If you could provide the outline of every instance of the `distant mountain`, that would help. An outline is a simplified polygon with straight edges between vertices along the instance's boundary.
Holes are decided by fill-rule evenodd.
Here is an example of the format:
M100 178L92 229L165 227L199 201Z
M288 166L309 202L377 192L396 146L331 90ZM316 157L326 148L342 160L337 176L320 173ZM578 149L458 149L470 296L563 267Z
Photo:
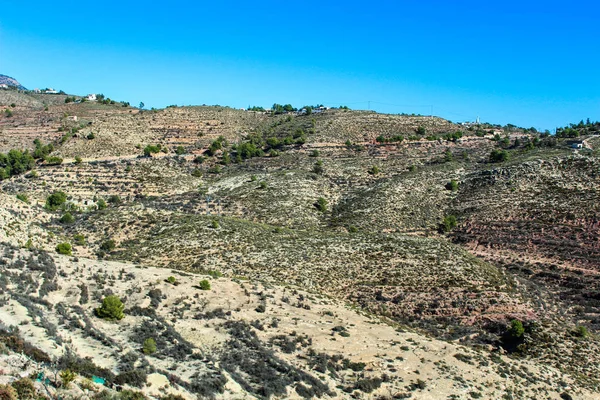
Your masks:
M15 79L11 77L4 75L0 74L0 85L5 84L9 86L16 87L21 90L28 90L23 86Z

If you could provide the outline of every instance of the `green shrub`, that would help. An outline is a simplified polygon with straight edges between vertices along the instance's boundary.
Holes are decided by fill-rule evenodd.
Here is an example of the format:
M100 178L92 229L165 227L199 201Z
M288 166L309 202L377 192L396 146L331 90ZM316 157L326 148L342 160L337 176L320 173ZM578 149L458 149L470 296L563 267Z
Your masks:
M211 227L214 229L218 229L219 227L219 222L216 220L212 220L211 223Z
M586 327L584 326L578 326L575 330L575 335L578 337L585 338L589 336L589 333Z
M372 166L368 172L369 174L373 175L377 175L380 171L380 169L376 166Z
M510 326L507 331L507 333L510 337L515 338L521 338L523 335L525 331L524 327L521 321L515 319L511 321Z
M199 286L201 290L210 290L211 288L210 282L207 280L202 280L199 282Z
M71 213L67 212L60 218L60 222L63 224L70 224L74 222L75 220L75 219Z
M191 175L195 177L199 178L203 176L203 174L201 170L197 168L196 168L192 171Z
M75 163L77 164L81 164L82 162L82 158L80 156L76 156L75 159Z
M69 369L64 369L66 370L61 371L60 375L62 383L62 386L67 389L69 388L71 383L75 378L76 376L74 372L73 372Z
M445 187L447 190L456 191L458 190L458 182L455 180L453 179L445 185Z
M16 197L17 199L26 203L29 203L28 197L24 194L17 194Z
M251 175L250 181L251 180L253 182L257 180L257 176L255 175Z
M100 249L106 252L110 252L116 248L116 241L111 239L106 241L101 244Z
M261 189L266 189L267 187L267 183L265 181L261 181L259 185Z
M316 150L312 150L312 152L308 155L311 157L318 157L320 155L319 151L315 149Z
M143 350L144 354L149 355L155 353L157 349L156 341L152 338L148 338L144 340L143 345Z
M455 216L453 215L447 215L449 216L445 216L439 228L440 232L445 233L449 232L457 226L457 220Z
M147 145L144 149L144 155L147 157L151 156L153 154L159 153L161 150L161 146L159 145Z
M59 165L63 163L63 159L59 157L55 156L50 156L52 157L47 157L46 160L45 159L47 165Z
M500 150L496 149L491 152L489 157L489 161L493 163L497 163L506 161L510 158L510 154L505 150Z
M124 316L124 305L120 299L120 298L114 295L109 295L102 300L102 307L96 308L95 312L98 317L109 320L121 320Z
M67 197L65 193L61 191L57 191L53 193L47 198L45 207L49 210L53 211L57 209L64 204L65 204Z
M74 234L74 240L76 245L83 246L87 243L85 243L85 238L84 236L80 234L76 234L75 236Z
M66 255L71 255L72 253L72 248L70 244L71 243L63 242L65 243L61 243L56 246L56 250L59 254Z
M176 284L177 282L176 278L173 276L169 276L167 279L167 281L171 284Z
M183 146L179 145L176 149L175 152L177 155L181 155L185 153L185 148Z
M107 208L107 204L104 199L99 199L97 202L98 209L101 210L105 209Z
M324 171L323 166L323 162L320 160L319 160L315 162L312 172L316 173L317 174L322 174Z
M327 204L328 204L327 200L322 197L320 197L315 204L315 206L319 211L324 213L325 212L327 211Z

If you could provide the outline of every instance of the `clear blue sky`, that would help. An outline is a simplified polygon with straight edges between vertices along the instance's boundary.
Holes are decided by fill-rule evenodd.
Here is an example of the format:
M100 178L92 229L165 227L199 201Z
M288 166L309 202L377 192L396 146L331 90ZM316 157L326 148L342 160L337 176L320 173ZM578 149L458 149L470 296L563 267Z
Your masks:
M587 118L600 121L600 4L596 1L372 1L246 2L224 1L134 2L112 1L88 2L3 0L0 15L0 73L12 76L28 88L51 87L75 94L102 93L114 99L157 108L172 104L216 104L244 107L251 105L271 106L274 102L301 105L320 103L333 106L345 104L358 109L372 108L382 112L430 113L430 104L435 114L455 121L474 120L478 115L485 121L550 129Z

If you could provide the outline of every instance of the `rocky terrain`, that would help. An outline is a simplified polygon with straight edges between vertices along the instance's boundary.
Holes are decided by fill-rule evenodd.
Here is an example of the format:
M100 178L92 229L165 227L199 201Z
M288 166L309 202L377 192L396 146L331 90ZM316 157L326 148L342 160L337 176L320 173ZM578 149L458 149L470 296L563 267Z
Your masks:
M510 126L460 125L438 118L335 109L320 112L276 115L211 106L139 110L117 102L73 102L69 96L11 91L0 91L0 153L7 153L0 189L1 299L2 385L42 372L51 378L33 384L42 395L78 398L143 395L154 398L295 398L598 398L600 390L599 343L600 311L600 167L596 123L571 127L564 139ZM124 318L113 322L100 318L95 311L112 294L125 303ZM24 150L35 158L12 161L9 150ZM584 149L574 151L569 140L576 134L583 135ZM68 389L60 376L66 369L77 376ZM141 351L148 337L157 342L154 352ZM200 280L209 282L210 289L202 290ZM89 380L103 378L104 386Z

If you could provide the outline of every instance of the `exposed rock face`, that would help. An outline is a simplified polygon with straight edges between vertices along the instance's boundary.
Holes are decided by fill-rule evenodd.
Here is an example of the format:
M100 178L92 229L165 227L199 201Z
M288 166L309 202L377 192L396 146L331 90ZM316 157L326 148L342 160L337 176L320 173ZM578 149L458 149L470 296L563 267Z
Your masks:
M11 87L14 87L20 90L28 90L23 86L15 79L11 77L4 75L0 74L0 85L5 84Z

